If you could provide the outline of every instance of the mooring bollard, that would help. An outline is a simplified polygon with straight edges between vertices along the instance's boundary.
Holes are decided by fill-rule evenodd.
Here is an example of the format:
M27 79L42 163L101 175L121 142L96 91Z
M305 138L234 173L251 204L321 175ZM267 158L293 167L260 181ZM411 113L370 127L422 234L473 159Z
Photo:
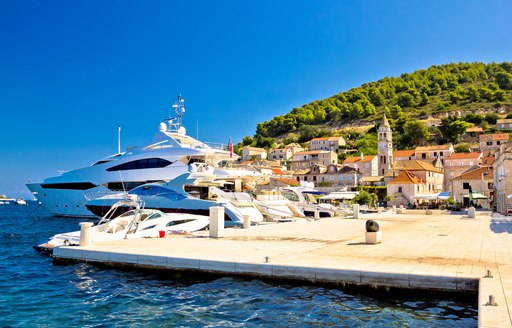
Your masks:
M224 237L224 207L218 206L213 206L211 207L210 208L210 224L209 237L212 238L219 238Z
M476 211L475 207L471 206L473 207L469 207L468 212L468 218L475 218L476 216Z
M249 228L251 224L250 220L250 216L248 215L244 215L243 218L244 218L243 227L245 229L249 229Z
M357 204L353 204L353 215L354 219L358 219L359 217L360 212L359 209L359 204L355 203Z
M92 237L91 228L94 224L90 222L80 222L79 224L81 229L80 230L80 237L79 246L88 246L92 244Z

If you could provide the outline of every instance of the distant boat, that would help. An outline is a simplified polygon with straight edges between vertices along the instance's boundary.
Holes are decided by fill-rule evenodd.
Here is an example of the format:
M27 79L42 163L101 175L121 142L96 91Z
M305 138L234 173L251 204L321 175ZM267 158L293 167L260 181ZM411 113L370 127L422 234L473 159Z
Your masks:
M20 205L27 205L26 201L24 200L26 199L21 198L17 198L14 202L15 204Z

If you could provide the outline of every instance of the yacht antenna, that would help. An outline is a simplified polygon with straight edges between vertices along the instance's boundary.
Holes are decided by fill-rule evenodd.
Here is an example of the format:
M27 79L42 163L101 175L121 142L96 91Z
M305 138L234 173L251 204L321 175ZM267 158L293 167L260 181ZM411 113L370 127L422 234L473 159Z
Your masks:
M121 131L121 126L118 126L118 154L122 153L121 152L120 149L121 151L121 141L120 137Z
M182 118L183 114L185 111L184 103L184 99L180 96L182 95L178 95L177 98L178 99L176 103L173 105L172 106L175 110L176 116L177 114L177 120L176 129L178 132L180 128L182 123Z

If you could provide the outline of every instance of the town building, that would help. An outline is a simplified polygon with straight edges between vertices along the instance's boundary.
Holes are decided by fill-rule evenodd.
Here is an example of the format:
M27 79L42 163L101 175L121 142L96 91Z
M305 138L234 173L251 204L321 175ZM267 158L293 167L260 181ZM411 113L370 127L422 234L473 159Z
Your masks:
M401 206L405 206L413 204L416 202L418 196L427 194L427 186L425 182L414 174L408 171L402 171L399 175L387 183L387 195L391 197L391 201L388 201L388 205Z
M463 133L463 138L465 142L479 142L479 137L484 134L484 130L480 127L470 127L472 128L467 128L464 134Z
M483 154L480 152L471 152L469 153L452 153L449 157L445 159L444 165L445 179L445 185L444 190L450 190L450 184L452 179L473 167L480 165L483 157Z
M498 119L496 122L496 130L512 130L512 119Z
M251 160L260 160L265 159L267 158L267 154L266 150L262 148L252 147L247 146L242 149L242 160L246 161Z
M286 161L292 158L293 154L291 149L289 148L277 148L269 150L268 155L268 159L272 160Z
M359 171L352 168L353 167L332 164L327 166L318 164L315 164L308 169L294 172L294 176L299 182L303 181L314 182L315 186L322 185L339 189L357 186L362 176L362 175Z
M336 153L332 151L320 150L313 150L311 151L304 151L295 153L292 159L291 164L291 169L295 171L298 170L310 168L314 164L320 164L324 165L337 164L337 157Z
M473 206L478 206L483 208L490 209L493 198L493 169L489 167L480 167L476 166L451 179L451 186L450 191L453 199L458 203L462 203L464 207Z
M507 143L501 145L495 155L495 160L493 164L494 176L494 188L495 192L494 199L495 203L494 205L497 212L507 215L512 214L512 189L512 144Z
M494 134L487 134L481 135L479 139L480 149L486 155L490 153L492 153L499 148L501 144L506 143L509 139L509 134L507 133L498 133Z
M348 157L344 160L343 165L348 166L354 169L359 171L363 176L378 176L378 157L373 155L365 156L362 153L360 156L356 156Z
M446 145L422 146L417 147L415 150L415 159L420 160L432 160L436 158L440 158L442 163L444 163L444 160L451 155L454 151L453 144L448 144Z
M344 138L340 136L335 136L337 137L327 137L315 138L310 141L310 150L326 150L336 152L334 153L339 153L339 147L342 146L346 145L346 142Z

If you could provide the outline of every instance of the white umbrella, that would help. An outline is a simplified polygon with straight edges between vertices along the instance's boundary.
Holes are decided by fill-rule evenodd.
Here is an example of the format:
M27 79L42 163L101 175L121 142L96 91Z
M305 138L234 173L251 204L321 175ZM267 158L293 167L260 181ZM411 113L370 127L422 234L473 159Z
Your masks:
M507 196L507 198L512 199L512 194L511 194Z

